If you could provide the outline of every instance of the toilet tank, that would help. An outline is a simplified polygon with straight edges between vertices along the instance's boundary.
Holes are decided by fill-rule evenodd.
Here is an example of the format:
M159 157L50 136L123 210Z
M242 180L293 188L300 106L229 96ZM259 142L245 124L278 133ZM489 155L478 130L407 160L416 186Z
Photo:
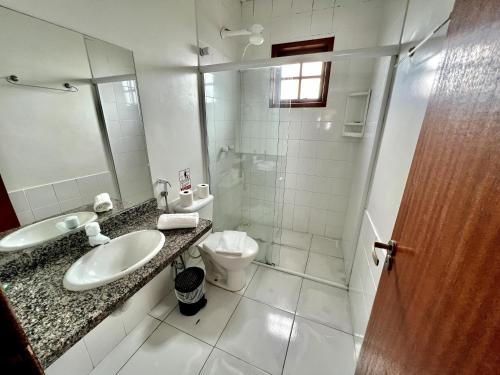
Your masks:
M182 207L179 200L172 202L172 208L174 212L181 213L187 213L198 212L201 218L211 220L213 219L213 204L214 196L210 194L207 198L195 199L192 205L187 207Z

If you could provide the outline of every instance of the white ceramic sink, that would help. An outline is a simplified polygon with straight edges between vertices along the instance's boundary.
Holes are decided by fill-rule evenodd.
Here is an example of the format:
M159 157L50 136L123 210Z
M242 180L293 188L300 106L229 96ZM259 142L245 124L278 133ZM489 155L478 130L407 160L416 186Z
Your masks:
M121 278L133 272L145 264L150 260L160 251L164 244L165 240L165 236L160 231L154 230L144 230L134 232L115 238L108 243L97 247L77 260L69 269L66 273L63 280L63 284L66 289L74 291L79 291L91 289L104 285Z
M0 240L0 252L10 252L20 250L43 243L62 234L75 230L84 226L84 225L97 219L97 215L93 212L82 211L82 212L71 213L55 217L23 227ZM80 225L75 228L69 229L64 225L64 220L69 216L77 216L79 220Z

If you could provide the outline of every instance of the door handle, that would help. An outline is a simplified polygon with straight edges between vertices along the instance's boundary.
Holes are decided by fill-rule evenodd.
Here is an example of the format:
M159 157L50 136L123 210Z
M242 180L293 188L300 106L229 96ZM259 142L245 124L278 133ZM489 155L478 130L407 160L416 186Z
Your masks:
M376 266L378 266L379 262L379 259L375 251L375 248L383 249L387 251L387 252L384 263L384 267L389 271L391 270L392 266L392 262L395 256L397 247L397 242L392 240L389 240L387 244L385 243L375 241L372 250L372 257Z

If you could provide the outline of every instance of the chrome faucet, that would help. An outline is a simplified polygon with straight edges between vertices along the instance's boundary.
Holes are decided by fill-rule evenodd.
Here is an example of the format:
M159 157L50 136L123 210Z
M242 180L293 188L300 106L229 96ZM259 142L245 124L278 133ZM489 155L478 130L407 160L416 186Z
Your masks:
M94 247L100 245L106 244L106 243L110 242L110 238L101 234L101 229L98 222L91 222L86 225L85 228L86 235L88 236L90 246Z
M172 187L170 183L166 179L158 178L157 181L158 184L163 184L163 189L160 193L160 196L165 198L165 213L170 213L170 211L168 203L168 191L167 184L170 188Z

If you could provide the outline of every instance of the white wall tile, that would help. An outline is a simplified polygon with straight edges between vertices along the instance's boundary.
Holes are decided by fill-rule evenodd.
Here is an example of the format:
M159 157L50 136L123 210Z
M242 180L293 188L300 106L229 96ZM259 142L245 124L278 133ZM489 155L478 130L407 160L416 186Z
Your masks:
M80 197L80 194L76 180L68 180L53 184L53 185L57 199L60 201L72 199Z
M292 7L294 12L298 13L303 12L307 12L312 10L313 4L313 0L293 0L293 2Z
M118 344L122 340L124 339L126 335L121 318L120 317L111 315L98 325L83 338L88 352L94 367L98 365Z
M139 324L94 368L90 375L105 375L116 374L120 369L146 340L151 334L161 323L160 321L149 316L145 316Z
M122 319L125 330L128 335L131 332L143 318L161 299L167 295L171 288L171 268L169 266L165 269L127 301L126 305L120 315Z
M24 191L23 190L19 190L17 191L9 192L8 194L12 205L16 213L19 213L28 211L31 209L30 207Z
M35 220L42 220L46 218L60 214L62 212L58 202L57 203L44 207L37 208L32 210Z
M87 203L80 197L76 197L78 198L75 198L63 201L59 201L59 205L61 209L61 212L65 212L77 208Z
M35 220L35 218L32 211L30 209L29 211L17 212L16 213L18 219L21 225L22 226L30 224L34 222Z
M266 19L271 17L273 10L273 2L268 0L255 0L253 1L254 5L254 17L257 19Z
M272 12L273 17L280 16L288 15L292 13L292 0L274 0L272 1L273 5L273 14Z
M84 343L83 340L80 340L45 370L46 375L86 375L90 373L93 368L92 363Z
M36 187L25 190L27 198L32 209L35 209L52 205L57 204L57 199L52 185L46 185L42 186Z
M333 0L314 0L313 7L313 9L317 10L318 9L322 9L333 8L334 6L335 1Z
M328 9L316 10L312 12L311 29L311 34L314 35L331 34L333 30L333 8Z
M78 188L83 199L85 203L93 202L94 197L98 194L102 193L98 176L96 175L87 176L81 177L77 179Z

